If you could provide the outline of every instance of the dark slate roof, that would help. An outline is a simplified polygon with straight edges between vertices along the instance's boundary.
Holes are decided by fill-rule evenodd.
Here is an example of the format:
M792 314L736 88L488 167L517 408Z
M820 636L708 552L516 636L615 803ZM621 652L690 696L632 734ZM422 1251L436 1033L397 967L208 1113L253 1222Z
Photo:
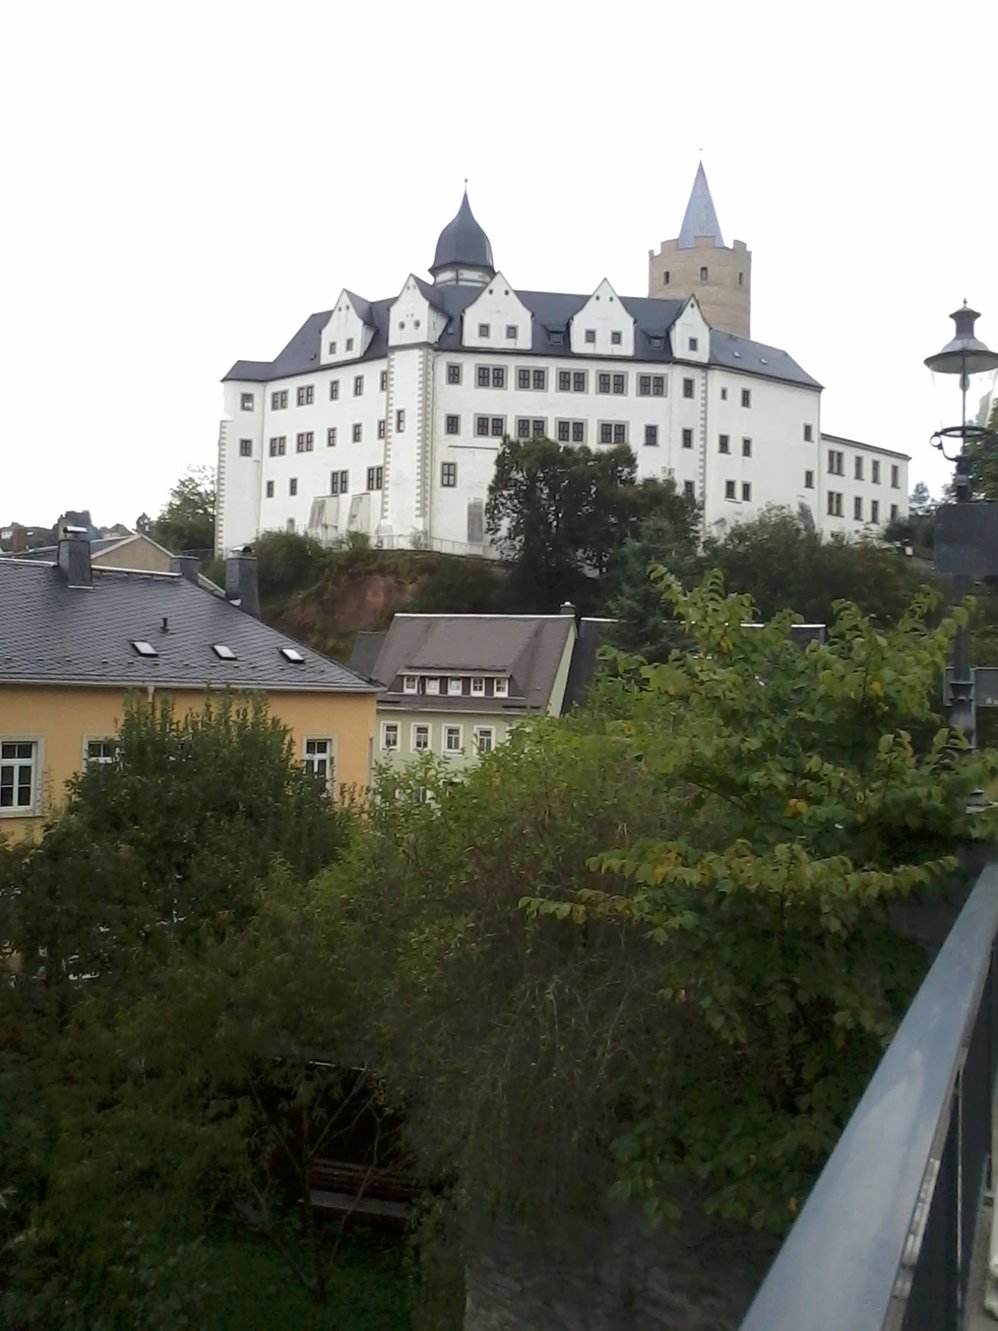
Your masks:
M377 659L386 636L386 632L364 631L357 631L348 664L350 669L361 677L367 679L373 678Z
M373 687L341 665L305 647L177 574L141 574L93 569L93 589L71 589L55 565L5 559L0 562L0 686L6 683L127 686L202 687L304 691L371 692ZM159 654L155 657L140 657L130 644L134 640L148 640ZM223 662L212 649L216 642L230 647L238 659ZM296 666L281 655L281 647L297 649L306 659ZM169 631L161 630L165 617Z
M582 618L578 628L578 638L573 652L563 704L562 711L567 712L573 707L583 703L596 671L598 651L609 639L617 624L617 620L608 618Z
M698 167L691 193L684 216L678 239L678 248L692 248L697 237L712 239L715 247L723 247L724 242L704 169L701 161Z
M545 709L548 705L561 659L575 623L573 616L457 615L396 614L386 635L372 675L387 688L381 700L437 710L507 711L511 709ZM406 673L509 675L509 699L412 695L402 694L401 676Z
M489 356L523 354L572 357L569 327L572 319L589 301L590 295L516 290L516 294L533 316L533 338L531 347L512 350L489 349ZM736 370L815 388L822 387L784 351L712 328L710 363ZM316 372L321 366L321 333L332 311L327 310L311 315L273 362L237 361L223 379L244 382L265 382ZM667 335L686 301L622 296L619 301L635 322L635 361L670 363L675 359L671 354ZM466 308L482 294L480 286L450 285L435 287L417 278L420 290L435 308L447 315L448 322L436 344L443 350L465 350L462 345L462 317ZM374 335L361 361L381 359L387 354L389 313L395 297L368 303L351 296L369 311ZM662 347L652 346L652 339L662 340ZM581 354L579 360L592 360L589 354Z
M482 268L494 272L492 249L487 235L474 217L465 189L457 215L441 231L437 243L431 273L447 267L457 266Z

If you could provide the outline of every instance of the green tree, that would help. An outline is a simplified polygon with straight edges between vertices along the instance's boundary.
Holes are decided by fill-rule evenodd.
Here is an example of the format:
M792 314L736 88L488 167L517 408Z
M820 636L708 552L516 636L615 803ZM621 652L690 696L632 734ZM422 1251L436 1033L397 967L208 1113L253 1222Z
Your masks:
M994 437L998 432L998 399L995 399L987 426L992 436L966 442L963 448L963 454L969 465L972 496L977 499L998 501L998 450L994 442Z
M216 494L214 475L205 467L196 467L188 470L171 489L169 499L156 520L154 530L156 540L174 553L194 552L208 556L214 547Z
M648 573L653 565L665 566L683 585L690 585L698 573L699 514L692 504L688 512L675 515L661 514L645 519L634 536L627 539L612 559L607 574L608 590L607 613L617 621L613 642L623 651L651 660L662 659L677 643L677 628Z

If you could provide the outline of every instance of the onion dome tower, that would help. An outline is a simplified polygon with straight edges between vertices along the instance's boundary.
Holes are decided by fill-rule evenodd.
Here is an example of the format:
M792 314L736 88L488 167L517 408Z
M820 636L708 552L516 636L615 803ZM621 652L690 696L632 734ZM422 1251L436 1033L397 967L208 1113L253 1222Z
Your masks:
M433 263L429 270L436 285L468 285L485 286L495 275L492 251L488 237L474 216L465 189L459 210L455 216L441 231L437 243Z

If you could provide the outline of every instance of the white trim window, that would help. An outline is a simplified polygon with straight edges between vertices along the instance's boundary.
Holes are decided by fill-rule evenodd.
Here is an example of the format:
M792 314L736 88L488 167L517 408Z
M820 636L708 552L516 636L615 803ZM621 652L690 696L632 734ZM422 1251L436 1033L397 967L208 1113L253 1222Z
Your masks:
M411 733L411 745L412 751L416 753L429 751L431 746L430 741L430 726L425 723L413 723Z
M93 738L87 737L84 741L84 750L83 757L85 766L98 765L111 765L117 761L120 753L120 741L113 736Z
M398 722L382 722L381 746L383 751L390 752L398 751L399 747L399 726Z
M334 763L333 752L333 741L331 737L308 737L304 739L302 766L324 784L328 791L332 788Z
M448 682L448 695L453 696L461 696L463 693L463 679L460 677L449 677Z
M494 679L494 688L493 692L495 697L508 697L508 686L509 682L507 677Z
M17 815L33 813L38 799L38 742L33 740L2 740L0 744L0 815Z
M494 728L490 726L480 726L475 728L474 737L475 749L480 754L487 753L493 751L494 745Z
M446 725L444 729L444 737L443 752L449 756L456 756L462 752L463 745L462 726Z
M403 693L413 695L418 694L419 690L419 681L417 676L413 675L403 675Z
M429 695L439 695L441 690L440 687L441 682L439 677L427 677L425 683L425 692Z
M471 696L485 696L485 681L483 677L472 677L470 687Z

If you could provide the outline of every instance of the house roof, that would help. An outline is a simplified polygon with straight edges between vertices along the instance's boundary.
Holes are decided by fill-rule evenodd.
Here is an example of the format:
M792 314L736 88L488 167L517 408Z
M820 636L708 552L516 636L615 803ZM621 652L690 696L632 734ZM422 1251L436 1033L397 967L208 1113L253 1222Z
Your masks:
M465 188L459 210L455 216L441 231L437 243L431 273L447 267L476 267L495 272L491 244L484 230L473 215Z
M386 635L373 670L373 678L385 686L384 700L447 708L503 711L515 707L543 710L548 704L565 648L576 626L572 615L534 616L498 615L436 615L396 614ZM401 695L402 674L464 674L510 677L509 699L440 697L429 700L423 695Z
M678 248L693 248L696 238L710 238L716 247L723 247L724 243L718 219L703 166L702 161L698 167L678 238Z
M174 557L168 550L150 537L141 533L128 533L127 535L95 538L89 542L92 556L108 554L118 550L125 551L127 547L136 543L149 546L165 555L169 560ZM55 563L58 549L56 544L25 551L11 557L36 561Z
M244 689L370 693L373 687L343 666L299 644L226 601L177 574L123 572L93 568L93 588L71 588L55 565L33 561L0 560L0 685L16 683L141 687L150 684L174 688L230 687ZM140 657L131 642L146 641L156 650L156 656ZM221 660L212 648L215 643L230 647L236 659ZM282 655L281 648L293 649L305 659L294 664Z
M490 350L488 355L530 354L572 357L568 328L573 317L587 304L592 295L518 290L514 293L533 315L532 345L509 352ZM265 383L330 368L321 361L321 333L332 312L328 310L311 315L272 362L237 361L222 380ZM710 336L710 363L751 375L759 375L812 388L822 387L784 351L712 328ZM620 301L635 323L635 352L633 361L668 363L675 361L666 335L687 302L680 300L621 296ZM417 278L417 284L428 301L449 319L436 344L441 350L463 351L462 320L465 311L482 293L482 287L459 284L433 287ZM387 355L389 315L395 297L366 303L359 297L350 296L356 306L367 307L374 334L363 356L345 365L380 359ZM578 352L579 360L590 361L593 356ZM652 346L652 339L662 340L661 347Z

